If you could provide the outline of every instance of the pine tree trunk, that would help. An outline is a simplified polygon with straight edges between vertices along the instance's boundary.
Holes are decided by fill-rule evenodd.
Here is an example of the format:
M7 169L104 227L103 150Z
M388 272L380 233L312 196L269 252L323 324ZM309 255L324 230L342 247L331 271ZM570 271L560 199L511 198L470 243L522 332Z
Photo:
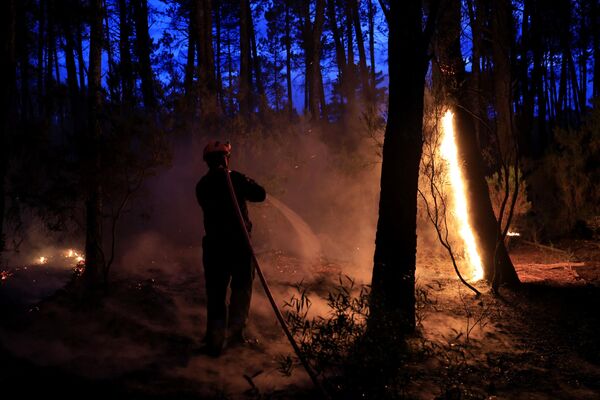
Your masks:
M240 0L240 62L239 89L238 98L241 116L249 117L252 109L251 88L251 60L249 16L248 13L249 9L249 0Z
M119 50L120 60L119 65L122 95L122 103L125 109L126 110L132 107L134 95L134 81L131 56L130 41L131 31L130 27L129 10L127 0L119 0L118 4L119 8Z
M98 147L101 136L101 128L99 118L101 103L101 69L102 65L103 13L102 0L91 0L92 16L90 32L89 62L88 85L88 116L89 122L86 140L86 162L83 179L86 183L87 193L85 203L86 219L85 217L86 237L85 249L86 253L86 265L84 273L84 281L88 289L93 291L104 284L104 270L105 266L102 248L102 188L100 180L100 156Z
M420 1L390 2L390 9L386 11L389 30L388 52L389 56L389 94L388 117L383 148L379 213L375 245L370 325L373 331L385 329L387 336L393 337L400 333L415 330L415 299L414 295L417 239L416 233L417 194L419 167L422 150L423 109L425 78L428 67L428 43L422 31L422 10Z
M328 0L327 5L327 15L335 46L335 50L336 64L338 68L338 80L340 87L344 87L344 76L346 69L345 49L342 43L340 30L337 23L336 0ZM343 98L347 95L342 91L341 95L343 103Z
M592 39L594 64L593 69L593 97L596 98L600 96L600 29L597 28L600 26L600 5L598 4L598 0L592 0L591 16L592 20L591 25L596 29L592 29L592 33L593 37Z
M444 33L436 37L434 49L439 67L437 77L441 80L442 100L451 107L455 115L455 124L457 131L457 146L459 150L459 158L464 162L463 167L470 207L470 218L481 255L484 271L484 277L495 287L501 284L518 284L519 281L503 242L500 238L500 230L493 210L485 177L485 166L477 139L473 117L469 110L472 95L468 89L460 39L461 31L461 0L448 0L440 16L438 32ZM505 88L496 89L496 96L497 118L509 126L500 125L499 129L507 129L506 137L511 137L512 127L512 113L510 109L510 92L504 92ZM511 81L506 70L498 70L511 65L506 58L501 60L497 48L494 54L495 80L506 79L509 85ZM493 37L497 41L502 40L497 28ZM504 14L498 10L493 15L499 17ZM501 47L506 41L492 45ZM501 53L509 57L504 48Z
M357 46L359 54L359 70L363 97L368 101L370 100L371 96L369 84L369 74L366 61L366 54L360 18L359 8L357 0L351 0L351 8L352 16L355 32Z
M143 101L146 108L151 110L155 109L157 104L154 83L154 78L151 66L150 55L152 47L152 43L149 35L148 18L148 7L147 0L132 0L135 20L135 29L136 33L135 48L138 59L138 67L141 80L141 85Z
M15 102L17 89L16 86L16 53L15 49L16 33L16 9L15 0L7 0L2 3L0 10L0 17L2 20L2 24L0 28L2 33L1 39L2 52L3 56L0 59L0 66L3 72L0 78L0 94L1 98L0 111L0 254L4 249L4 228L5 218L6 180L8 168L9 146L9 136L15 128L16 112Z
M202 121L206 124L212 124L221 113L218 105L216 85L216 81L212 35L212 13L210 0L196 0L194 8L195 12L196 43L197 43L198 58L197 63L199 80L198 78L199 93Z
M194 82L195 63L196 45L196 10L195 12L196 3L192 1L189 5L188 38L188 42L186 64L184 74L184 88L186 109L190 114L194 114L195 106L196 102L193 84Z
M369 46L371 69L370 67L371 79L370 83L371 85L371 90L374 94L377 83L376 80L376 72L375 49L375 30L374 21L375 11L375 7L372 0L368 0L368 8L369 42Z
M288 101L287 103L288 113L290 117L293 115L293 93L292 88L291 65L291 17L290 13L289 0L285 0L285 39L286 61L286 77L287 95Z

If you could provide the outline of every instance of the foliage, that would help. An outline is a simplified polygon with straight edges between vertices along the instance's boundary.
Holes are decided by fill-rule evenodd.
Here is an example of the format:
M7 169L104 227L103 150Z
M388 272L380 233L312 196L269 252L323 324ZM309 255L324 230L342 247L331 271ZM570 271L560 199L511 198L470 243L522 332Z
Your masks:
M600 172L598 165L600 158L600 105L598 101L580 128L557 128L554 132L555 144L546 154L532 174L531 183L534 199L534 209L538 229L542 236L550 237L571 233L579 226L585 225L585 221L596 216L600 215Z
M508 189L508 199L511 200L514 193L514 189L518 184L518 192L516 201L514 206L511 227L518 227L522 224L522 220L531 209L531 204L528 200L527 196L526 183L523 178L520 168L516 176L513 168L509 168ZM506 186L506 179L504 170L503 169L486 178L488 185L491 201L495 216L498 219L503 200L504 200L507 192ZM507 222L510 212L510 207L505 207L502 220Z

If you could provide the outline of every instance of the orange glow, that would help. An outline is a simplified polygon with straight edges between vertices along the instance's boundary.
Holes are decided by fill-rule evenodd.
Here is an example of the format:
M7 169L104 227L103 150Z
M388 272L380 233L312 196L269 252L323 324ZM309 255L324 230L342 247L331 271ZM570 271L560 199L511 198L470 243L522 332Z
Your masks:
M466 192L465 183L458 157L458 152L453 121L453 112L447 111L442 120L443 133L440 148L440 152L443 159L447 162L448 168L447 172L450 185L452 189L452 195L453 213L457 221L460 236L464 244L465 254L465 258L470 268L471 281L477 281L483 278L483 271L481 259L470 222L468 213L469 207Z

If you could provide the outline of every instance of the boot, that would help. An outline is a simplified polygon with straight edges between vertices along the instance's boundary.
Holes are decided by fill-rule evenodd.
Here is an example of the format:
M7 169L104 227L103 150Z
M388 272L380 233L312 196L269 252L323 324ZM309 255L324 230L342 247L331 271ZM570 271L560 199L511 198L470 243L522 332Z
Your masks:
M217 320L219 321L210 321L205 338L204 353L212 357L219 357L224 349L226 334L226 325L225 321Z

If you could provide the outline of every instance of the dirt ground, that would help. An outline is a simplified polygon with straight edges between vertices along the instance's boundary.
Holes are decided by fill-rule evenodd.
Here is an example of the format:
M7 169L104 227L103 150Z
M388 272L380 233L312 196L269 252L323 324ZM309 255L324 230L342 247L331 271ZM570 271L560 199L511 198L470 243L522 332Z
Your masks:
M251 346L228 350L217 360L199 352L204 326L204 285L196 251L191 249L160 261L164 265L138 268L136 273L116 274L107 298L100 307L93 310L77 305L62 291L34 306L10 311L5 305L0 326L0 391L22 396L59 394L63 397L111 398L316 398L306 374L298 367L289 378L279 372L280 358L292 352L275 321L257 282L248 332L259 342ZM446 259L419 254L418 259L418 333L408 341L422 354L404 367L410 378L402 397L420 399L600 399L600 243L592 241L564 241L549 247L517 241L511 244L511 254L523 284L519 291L501 290L500 295L492 295L483 282L476 285L484 294L477 298L457 281ZM315 289L311 295L314 313L325 315L328 309L319 298L347 267L344 263L331 261L303 262L279 252L266 252L259 256L280 305L289 299L293 291L292 285L300 281ZM0 287L1 295L17 272Z

